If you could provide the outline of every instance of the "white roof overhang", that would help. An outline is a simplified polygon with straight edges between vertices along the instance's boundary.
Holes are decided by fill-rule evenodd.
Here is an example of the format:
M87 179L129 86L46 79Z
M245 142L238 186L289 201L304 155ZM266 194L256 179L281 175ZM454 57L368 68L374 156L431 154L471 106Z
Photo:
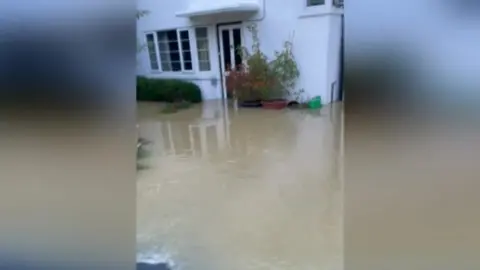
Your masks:
M258 0L190 0L191 2L188 8L175 14L178 17L191 17L202 16L215 15L225 13L256 12L260 10L260 5Z

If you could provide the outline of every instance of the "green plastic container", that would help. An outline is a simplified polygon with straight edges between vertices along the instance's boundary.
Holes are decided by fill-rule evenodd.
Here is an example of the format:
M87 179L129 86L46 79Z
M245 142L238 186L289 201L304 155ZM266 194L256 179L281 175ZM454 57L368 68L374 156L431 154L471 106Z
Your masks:
M321 97L319 96L317 96L315 97L308 102L308 105L310 109L318 109L322 107Z

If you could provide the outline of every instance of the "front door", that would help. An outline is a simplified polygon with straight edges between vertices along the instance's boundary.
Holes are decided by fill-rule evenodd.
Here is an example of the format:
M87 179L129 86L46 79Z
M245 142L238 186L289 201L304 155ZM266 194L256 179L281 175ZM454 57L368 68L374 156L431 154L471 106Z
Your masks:
M236 24L232 25L224 25L218 27L218 38L219 42L221 67L223 86L223 99L227 98L227 86L226 82L229 70L234 68L241 64L242 60L241 53L239 49L243 44L241 28L241 24Z

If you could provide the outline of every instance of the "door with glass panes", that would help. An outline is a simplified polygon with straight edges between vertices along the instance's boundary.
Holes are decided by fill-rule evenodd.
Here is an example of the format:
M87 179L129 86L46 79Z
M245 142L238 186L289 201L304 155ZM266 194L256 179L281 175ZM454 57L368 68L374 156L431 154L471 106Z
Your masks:
M234 25L227 25L219 26L218 31L218 36L220 51L221 70L223 78L223 98L227 98L227 84L226 82L228 74L228 71L236 67L242 63L242 59L241 55L240 48L243 44L241 28L242 28L241 24L236 24Z

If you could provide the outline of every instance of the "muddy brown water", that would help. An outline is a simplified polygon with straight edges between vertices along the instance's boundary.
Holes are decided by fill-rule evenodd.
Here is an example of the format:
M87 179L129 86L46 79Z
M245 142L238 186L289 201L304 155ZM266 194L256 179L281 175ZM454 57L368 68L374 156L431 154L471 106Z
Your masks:
M138 261L170 263L172 269L193 270L259 270L264 269L287 270L334 270L343 268L342 225L341 127L342 107L340 103L324 107L320 111L300 110L290 110L274 111L250 108L235 110L220 101L211 101L173 114L162 114L160 106L154 103L138 103L139 135L153 143L146 147L151 155L140 162L146 167L138 172L137 187L137 255Z

